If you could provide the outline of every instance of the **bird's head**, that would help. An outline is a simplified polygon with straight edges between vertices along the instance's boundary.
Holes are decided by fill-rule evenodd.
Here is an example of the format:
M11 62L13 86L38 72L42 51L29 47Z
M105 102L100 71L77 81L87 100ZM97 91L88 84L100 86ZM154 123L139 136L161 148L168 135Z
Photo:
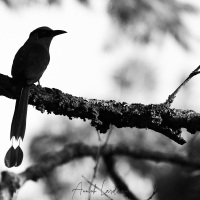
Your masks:
M52 30L51 28L44 26L42 27L40 27L32 31L29 36L28 41L29 42L37 42L41 44L44 44L49 47L50 43L54 36L66 33L68 32L61 30Z

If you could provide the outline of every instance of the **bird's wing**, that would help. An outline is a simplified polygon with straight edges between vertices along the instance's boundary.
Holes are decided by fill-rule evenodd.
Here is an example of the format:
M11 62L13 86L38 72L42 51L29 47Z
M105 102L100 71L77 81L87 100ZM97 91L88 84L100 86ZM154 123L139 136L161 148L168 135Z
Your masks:
M42 46L36 43L32 43L28 45L26 45L21 47L15 56L13 63L12 70L12 75L14 79L20 79L26 83L28 84L32 84L36 82L40 79L48 64L50 60L49 51L47 50Z

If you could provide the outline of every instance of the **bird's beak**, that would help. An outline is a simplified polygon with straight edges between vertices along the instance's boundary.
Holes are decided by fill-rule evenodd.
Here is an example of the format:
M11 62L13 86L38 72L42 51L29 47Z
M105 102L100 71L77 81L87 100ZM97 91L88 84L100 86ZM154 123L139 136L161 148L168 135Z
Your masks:
M54 36L58 35L63 34L68 32L61 30L54 30L53 32L53 36Z

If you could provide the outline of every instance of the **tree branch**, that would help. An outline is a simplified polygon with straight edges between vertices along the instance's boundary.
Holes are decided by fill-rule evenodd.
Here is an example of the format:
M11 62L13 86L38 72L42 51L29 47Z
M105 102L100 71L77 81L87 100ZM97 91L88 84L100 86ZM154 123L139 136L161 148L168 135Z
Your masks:
M199 74L200 73L199 69L200 71L200 64L195 70L191 72L187 78L185 79L183 83L181 83L181 85L170 95L169 96L165 103L165 106L166 104L169 108L170 107L174 100L177 94L184 85L188 82L189 82L190 79L195 76Z
M115 158L114 160L113 156L103 156L104 162L105 164L109 175L113 181L115 185L118 189L119 192L123 194L126 198L126 199L133 200L138 200L138 199L129 189L127 185L120 175L116 172L115 167Z
M190 110L172 109L164 103L160 104L151 104L147 105L139 104L128 104L125 102L117 102L113 100L108 101L93 99L85 99L81 97L72 96L54 88L53 89L32 85L29 98L29 104L35 106L37 110L42 112L53 113L56 115L61 115L68 116L69 119L76 118L80 118L84 120L88 119L91 120L91 125L102 133L106 133L110 125L114 125L118 128L127 127L133 128L131 127L150 129L160 133L171 139L179 144L184 144L185 140L181 136L181 128L184 128L193 135L196 131L200 131L200 114ZM2 95L12 99L16 97L16 86L12 79L7 76L0 74L0 95Z
M31 180L35 181L46 176L53 170L60 165L65 164L75 159L84 157L89 156L95 159L98 146L91 146L85 145L81 143L77 143L75 144L65 145L63 149L55 154L54 152L45 156L46 157L45 162L28 168L23 172L19 174L15 174L7 171L2 172L2 177L0 185L0 196L5 196L5 194L9 194L12 200L13 195L21 188L26 181ZM157 162L164 162L179 165L182 167L185 167L195 169L200 169L200 162L196 160L192 160L185 156L180 155L175 153L171 154L164 153L156 151L152 151L140 149L134 149L127 146L120 145L118 146L107 145L102 151L101 153L103 157L122 156L127 156L136 159L142 159L149 160Z

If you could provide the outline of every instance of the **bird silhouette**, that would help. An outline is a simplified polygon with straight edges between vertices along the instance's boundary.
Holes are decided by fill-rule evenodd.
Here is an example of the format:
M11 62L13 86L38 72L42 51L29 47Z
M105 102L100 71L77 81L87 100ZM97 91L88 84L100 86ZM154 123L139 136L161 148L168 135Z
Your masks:
M25 132L26 126L26 120L28 103L30 86L32 84L39 81L41 77L46 69L49 63L50 59L49 49L52 39L56 36L61 34L66 33L66 31L60 30L53 30L48 27L44 26L36 29L31 32L28 39L24 44L18 51L15 56L13 61L11 73L14 80L17 86L17 95L16 100L15 109L12 121L10 135L10 141L14 138L19 141L24 139ZM8 168L15 166L15 167L19 166L22 162L23 158L23 152L20 147L20 143L16 149L12 145L7 152L4 160L5 164Z

